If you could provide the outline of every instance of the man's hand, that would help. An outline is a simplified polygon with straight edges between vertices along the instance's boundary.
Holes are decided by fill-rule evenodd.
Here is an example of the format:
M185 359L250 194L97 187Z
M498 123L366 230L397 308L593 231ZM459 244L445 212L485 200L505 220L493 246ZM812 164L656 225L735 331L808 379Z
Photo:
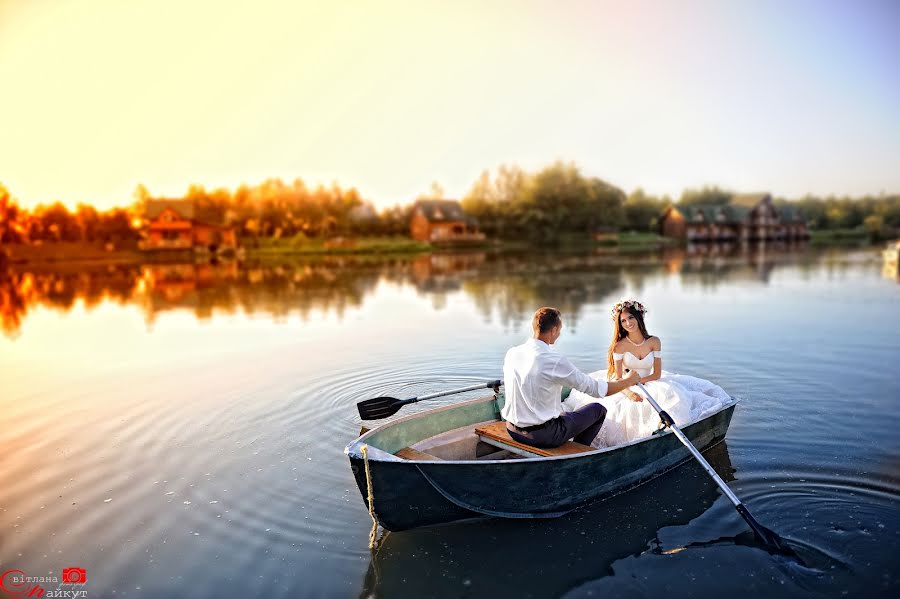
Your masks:
M611 395L615 393L625 391L630 387L640 382L641 376L635 371L630 371L627 376L621 379L609 381L607 387L607 395Z
M635 385L640 382L641 378L636 370L632 370L623 380L629 387Z

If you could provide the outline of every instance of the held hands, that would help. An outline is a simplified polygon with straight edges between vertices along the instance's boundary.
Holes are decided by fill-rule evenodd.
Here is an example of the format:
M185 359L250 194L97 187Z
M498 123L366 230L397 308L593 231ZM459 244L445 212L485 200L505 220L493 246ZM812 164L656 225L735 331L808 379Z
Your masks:
M637 371L633 370L622 380L628 383L629 387L635 385L640 382L641 378ZM642 402L643 398L638 394L630 389L625 389L623 392L626 397L635 402Z
M625 377L611 379L616 382L607 388L607 392L620 392L624 394L634 401L641 401L640 397L629 390L630 387L640 382L641 378L639 374L635 371L628 371Z

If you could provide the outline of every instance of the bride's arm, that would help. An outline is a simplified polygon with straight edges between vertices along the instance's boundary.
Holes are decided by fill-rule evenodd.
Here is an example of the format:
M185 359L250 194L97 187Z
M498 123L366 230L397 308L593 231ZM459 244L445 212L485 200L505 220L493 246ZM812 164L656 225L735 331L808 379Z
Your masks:
M661 340L657 337L653 337L651 341L651 349L657 353L654 360L654 364L652 372L647 376L641 378L641 383L646 383L652 381L657 380L661 377L662 369L662 359L660 355L661 351Z
M613 377L614 381L622 380L623 376L623 359L614 360L615 375ZM642 400L641 396L636 393L629 388L625 388L620 392L632 401L637 402L643 401Z
M614 359L614 367L615 373L610 381L611 383L623 380L623 358ZM629 388L623 388L620 392L632 401L638 402L642 401L643 398ZM618 346L614 349L619 350ZM616 355L623 355L621 354L613 354Z

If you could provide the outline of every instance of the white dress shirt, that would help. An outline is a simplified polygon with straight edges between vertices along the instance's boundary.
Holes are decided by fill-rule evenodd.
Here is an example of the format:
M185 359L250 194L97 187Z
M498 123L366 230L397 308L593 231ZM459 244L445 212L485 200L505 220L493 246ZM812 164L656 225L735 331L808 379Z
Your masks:
M604 397L607 392L607 382L593 379L580 371L566 358L545 342L532 338L521 345L512 348L507 352L504 363L505 404L501 412L503 419L520 427L538 425L558 417L562 412L561 397L562 387L567 386L595 397Z

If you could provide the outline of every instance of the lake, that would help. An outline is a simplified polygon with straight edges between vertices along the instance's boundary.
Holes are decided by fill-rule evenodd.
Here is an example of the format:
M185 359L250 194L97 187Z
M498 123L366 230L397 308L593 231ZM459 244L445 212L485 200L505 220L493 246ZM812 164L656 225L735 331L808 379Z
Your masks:
M0 572L15 569L31 576L60 577L63 568L85 568L88 597L336 597L457 596L581 597L719 595L900 596L900 376L900 285L894 273L884 272L876 249L769 248L696 248L646 253L585 252L451 253L395 258L331 258L279 264L181 264L24 267L0 274L0 414ZM505 350L530 335L530 316L541 304L560 307L566 325L557 347L585 371L602 369L612 330L609 307L626 296L639 298L649 309L647 329L662 339L667 370L708 378L741 399L725 441L706 456L759 521L789 540L804 563L770 555L747 540L746 525L699 466L691 462L625 494L552 520L486 520L380 535L378 551L367 549L370 520L342 449L361 432L355 402L381 395L407 397L498 378ZM405 407L396 417L478 396L471 393Z

